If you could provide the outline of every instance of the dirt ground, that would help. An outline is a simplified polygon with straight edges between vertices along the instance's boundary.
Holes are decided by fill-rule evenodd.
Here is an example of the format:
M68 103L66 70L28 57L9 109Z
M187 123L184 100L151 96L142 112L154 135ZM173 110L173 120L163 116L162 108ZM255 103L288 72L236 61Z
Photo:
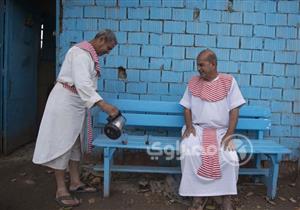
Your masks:
M32 164L31 160L34 144L28 144L11 155L4 157L0 157L0 210L63 210L56 203L54 199L55 191L55 183L54 176L49 169ZM186 210L188 206L169 197L162 193L156 192L152 193L151 191L146 192L139 190L139 180L146 179L160 180L164 181L165 175L123 174L114 174L112 183L111 196L104 199L101 192L90 194L83 194L79 195L82 201L81 206L72 209L81 210L142 210L152 209L159 210ZM256 209L273 210L300 210L300 180L295 178L295 171L289 171L288 166L281 170L283 175L279 178L278 197L273 201L268 201L265 196L266 190L264 186L260 184L254 184L246 177L240 178L238 186L239 194L232 198L238 210L252 210ZM217 209L211 201L205 209ZM101 176L97 178L102 181ZM189 199L185 199L187 204Z

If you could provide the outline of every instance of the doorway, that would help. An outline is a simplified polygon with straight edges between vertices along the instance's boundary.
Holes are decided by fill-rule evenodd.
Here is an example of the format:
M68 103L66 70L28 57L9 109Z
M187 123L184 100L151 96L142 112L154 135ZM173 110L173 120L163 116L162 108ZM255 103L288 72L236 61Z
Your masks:
M3 42L3 68L1 80L1 90L2 94L1 99L1 144L0 148L2 153L8 154L24 144L34 141L36 137L38 125L45 101L51 84L53 84L55 76L55 40L53 33L55 30L55 2L49 0L45 1L31 0L1 0L1 4L4 8L3 13L3 23L2 31L3 37L0 38Z

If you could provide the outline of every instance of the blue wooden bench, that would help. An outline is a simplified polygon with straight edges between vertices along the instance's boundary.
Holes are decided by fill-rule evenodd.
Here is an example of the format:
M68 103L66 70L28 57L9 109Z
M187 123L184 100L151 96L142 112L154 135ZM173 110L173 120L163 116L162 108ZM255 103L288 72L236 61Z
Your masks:
M237 127L238 131L247 131L256 135L251 139L252 147L240 139L241 145L247 145L237 149L239 154L252 153L256 158L256 166L252 168L240 168L239 174L243 175L256 175L261 177L267 187L267 196L273 200L276 195L277 182L279 169L279 165L282 155L290 153L288 149L281 145L271 140L264 140L264 131L270 130L270 109L256 106L243 106L240 111L240 115ZM178 153L179 147L180 135L174 136L142 135L135 135L125 134L116 140L110 140L104 134L100 134L93 142L93 146L103 148L104 152L104 164L95 166L94 170L104 172L104 197L108 197L110 192L111 172L129 172L150 173L181 174L180 167L162 167L142 166L120 165L114 165L113 160L114 152L118 149L133 149L146 150L154 152L159 152L163 151L167 148L168 151L173 150ZM151 128L162 130L174 129L181 130L184 123L183 108L176 102L148 101L112 99L107 101L119 108L127 119L126 128L133 127L141 127L147 130ZM97 121L98 125L103 126L106 122L107 115L101 112L97 117ZM269 160L269 168L263 168L261 165L261 158Z

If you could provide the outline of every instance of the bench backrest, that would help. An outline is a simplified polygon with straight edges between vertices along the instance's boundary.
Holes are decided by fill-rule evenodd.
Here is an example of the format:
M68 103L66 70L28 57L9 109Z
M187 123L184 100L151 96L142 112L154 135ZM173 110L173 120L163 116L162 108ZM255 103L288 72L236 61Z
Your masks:
M120 109L122 113L127 119L126 126L151 127L177 128L181 128L184 124L183 108L178 102L158 101L129 100L126 99L112 99L107 101ZM250 130L257 131L258 139L263 139L263 132L270 129L271 124L269 119L271 114L269 109L264 107L258 106L243 106L240 110L239 120L237 126L237 130ZM106 114L100 113L97 122L101 124L105 124L108 122L106 120L107 116Z

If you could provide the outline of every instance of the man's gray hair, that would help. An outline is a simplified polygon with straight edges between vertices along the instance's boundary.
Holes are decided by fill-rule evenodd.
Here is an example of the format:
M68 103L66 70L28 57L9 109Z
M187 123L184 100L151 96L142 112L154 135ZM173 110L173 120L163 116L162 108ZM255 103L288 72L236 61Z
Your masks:
M210 61L208 62L212 63L214 62L217 66L217 57L215 53L211 50L210 49L206 49L202 51L198 54L197 58L198 58L202 55L204 54L206 55L206 59L204 60Z
M103 37L104 37L105 41L108 42L115 42L116 45L117 43L117 39L114 32L112 30L108 29L103 29L105 30L100 31L96 34L94 38L97 39Z

